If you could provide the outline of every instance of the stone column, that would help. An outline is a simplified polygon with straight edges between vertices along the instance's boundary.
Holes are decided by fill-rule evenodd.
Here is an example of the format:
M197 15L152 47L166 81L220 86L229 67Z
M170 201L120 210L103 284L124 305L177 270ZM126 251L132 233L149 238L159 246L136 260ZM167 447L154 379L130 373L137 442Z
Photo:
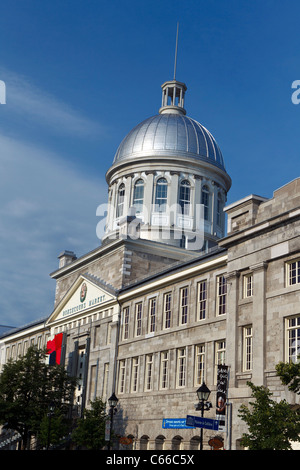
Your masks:
M113 392L117 393L117 382L116 384L117 376L117 348L119 339L120 321L120 311L118 314L114 314L113 322L112 320L111 325L111 342L110 346L109 367L109 372L107 388L107 394L109 398Z
M225 275L227 282L227 297L226 328L226 365L229 365L230 380L229 384L230 388L236 388L236 376L238 364L237 349L238 351L238 310L239 288L239 279L240 273L237 271L232 271Z
M147 224L151 224L151 218L153 199L153 192L154 174L151 172L146 172L146 177L144 191L144 223Z
M253 341L253 363L252 380L255 385L265 385L265 370L266 338L266 290L267 262L261 262L249 268L253 271L253 313L252 317L253 319L252 323Z
M178 198L178 193L179 173L177 172L172 172L170 173L171 177L170 179L171 183L168 187L168 206L167 211L169 215L169 222L170 226L173 224L177 225L177 220Z

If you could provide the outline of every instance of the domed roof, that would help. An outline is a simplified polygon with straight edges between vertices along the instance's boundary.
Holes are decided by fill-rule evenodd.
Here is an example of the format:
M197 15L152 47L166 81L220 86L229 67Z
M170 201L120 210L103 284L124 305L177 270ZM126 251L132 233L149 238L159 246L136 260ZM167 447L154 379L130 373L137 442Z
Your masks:
M219 147L213 136L206 128L196 121L187 116L180 113L163 113L151 117L138 124L123 140L119 146L114 159L114 164L126 160L131 160L141 157L153 157L173 156L183 158L195 158L199 160L205 161L218 167L225 171L225 166L223 157Z

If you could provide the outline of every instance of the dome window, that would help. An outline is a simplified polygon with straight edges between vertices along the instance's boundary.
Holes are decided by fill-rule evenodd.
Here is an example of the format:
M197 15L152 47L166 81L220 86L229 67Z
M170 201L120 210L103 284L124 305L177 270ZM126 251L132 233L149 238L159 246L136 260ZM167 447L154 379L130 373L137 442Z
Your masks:
M210 193L208 188L207 186L203 186L201 196L201 204L205 205L204 206L204 220L209 220L209 208L210 204L209 201L210 197Z
M135 184L134 186L133 201L133 205L136 209L136 213L140 213L143 211L144 191L144 182L142 179L138 179Z
M164 178L159 178L156 183L155 202L155 211L158 212L166 212L167 199L168 185L167 180Z
M123 184L121 184L118 190L117 207L117 218L122 217L124 212L125 194L125 185Z
M220 194L221 193L218 193L217 204L217 221L216 221L218 226L221 227L222 223L222 198Z
M189 181L185 180L180 183L179 194L179 202L181 213L184 215L189 215L190 213L190 185Z

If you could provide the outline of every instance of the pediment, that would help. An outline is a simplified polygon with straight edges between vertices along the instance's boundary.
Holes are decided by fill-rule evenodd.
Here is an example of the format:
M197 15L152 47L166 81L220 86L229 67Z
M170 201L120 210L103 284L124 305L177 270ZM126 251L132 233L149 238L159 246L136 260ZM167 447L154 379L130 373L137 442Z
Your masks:
M80 275L79 277L71 287L64 297L59 303L47 321L48 324L61 319L68 319L81 313L85 313L91 310L104 307L111 302L116 300L116 294L113 289L105 285L101 280L89 275Z

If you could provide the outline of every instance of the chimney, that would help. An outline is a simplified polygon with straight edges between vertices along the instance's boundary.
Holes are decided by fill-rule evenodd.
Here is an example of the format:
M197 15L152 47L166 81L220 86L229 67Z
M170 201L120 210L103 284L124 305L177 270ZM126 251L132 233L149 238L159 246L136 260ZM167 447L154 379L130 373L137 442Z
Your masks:
M59 268L62 268L67 265L71 263L77 259L77 258L74 252L66 250L65 250L58 256L59 262Z

